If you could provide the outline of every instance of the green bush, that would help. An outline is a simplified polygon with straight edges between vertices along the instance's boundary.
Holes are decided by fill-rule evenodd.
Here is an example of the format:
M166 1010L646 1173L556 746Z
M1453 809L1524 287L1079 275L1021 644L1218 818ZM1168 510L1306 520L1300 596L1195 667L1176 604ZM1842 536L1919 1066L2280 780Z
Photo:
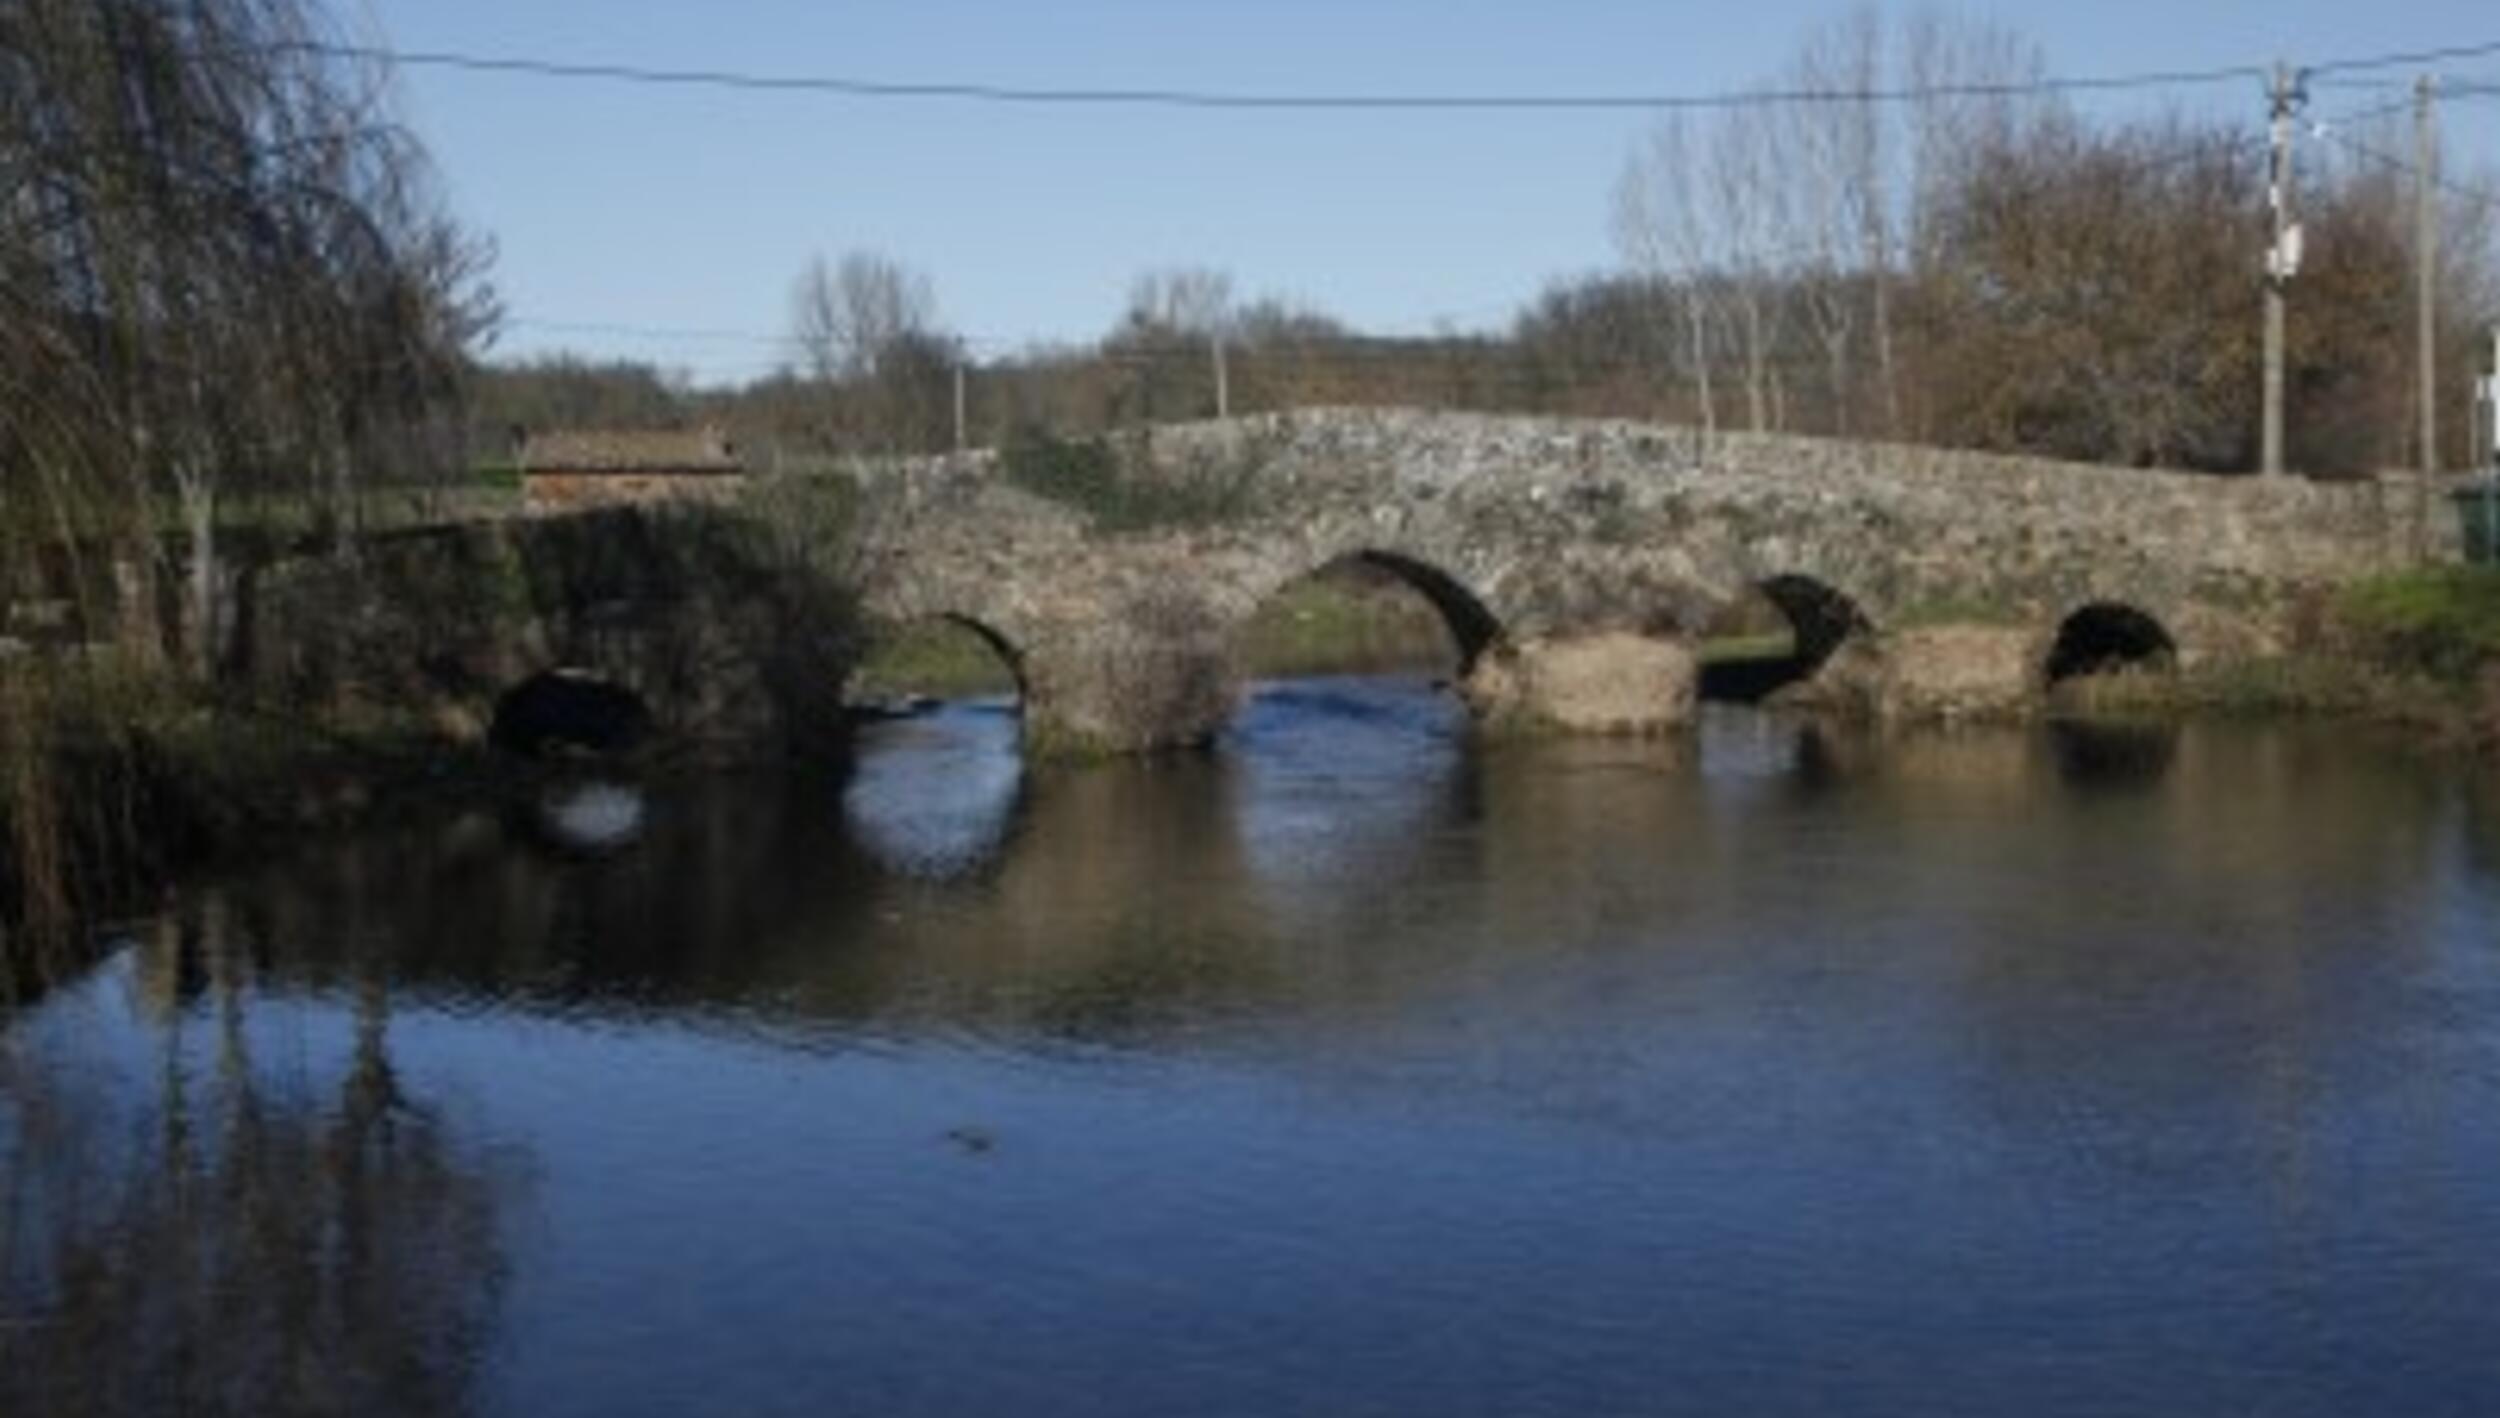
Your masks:
M2342 596L2338 611L2364 654L2391 665L2452 680L2469 679L2485 665L2500 662L2500 569L2480 567L2445 567L2396 574L2356 584Z
M1001 470L1009 483L1083 513L1098 529L1114 532L1211 525L1246 516L1254 507L1256 467L1251 461L1232 467L1191 469L1176 473L1154 467L1145 457L1127 458L1105 438L1065 439L1038 427L1024 426L1012 432L1000 451Z

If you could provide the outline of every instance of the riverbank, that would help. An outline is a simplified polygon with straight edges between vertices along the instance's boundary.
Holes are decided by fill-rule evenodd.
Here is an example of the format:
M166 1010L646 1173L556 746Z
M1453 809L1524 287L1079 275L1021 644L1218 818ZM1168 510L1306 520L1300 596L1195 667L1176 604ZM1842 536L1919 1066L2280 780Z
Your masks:
M2052 690L2051 712L2091 714L2206 714L2246 717L2336 717L2402 728L2446 742L2500 750L2500 568L2446 567L2394 574L2358 583L2318 609L2288 653L2266 660L2112 674L2072 680Z
M141 899L184 870L252 852L272 842L365 819L383 806L411 804L441 793L484 792L512 771L483 745L457 744L419 724L314 722L220 702L161 673L85 669L63 673L20 672L0 679L0 1006L79 962L81 923Z

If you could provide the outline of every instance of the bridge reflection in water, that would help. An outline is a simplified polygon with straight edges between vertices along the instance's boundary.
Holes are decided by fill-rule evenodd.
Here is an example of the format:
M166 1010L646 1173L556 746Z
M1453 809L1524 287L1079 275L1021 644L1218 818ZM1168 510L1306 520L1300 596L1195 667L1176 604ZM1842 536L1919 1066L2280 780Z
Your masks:
M411 1310L502 1335L460 1390L491 1411L1213 1412L1467 1410L1497 1392L1530 1409L1790 1413L2463 1411L2500 1387L2500 1353L2479 1341L2500 1297L2500 1206L2478 1162L2500 1152L2500 797L2432 762L2305 730L2064 726L1889 738L1744 710L1710 711L1692 740L1477 742L1458 706L1423 682L1344 679L1265 685L1210 754L1078 768L1023 763L1011 714L976 704L879 726L847 782L759 774L649 787L635 846L603 855L543 849L525 820L486 812L324 844L217 889L247 971L224 976L245 1038L306 1038L355 1077L359 1020L386 1018L393 1086L462 1122L424 1177L461 1204L392 1199L419 1237L497 1206L496 1158L525 1152L532 1227L498 1229L492 1307ZM147 1032L80 1015L158 958L142 950L33 1023L96 1054L90 1077L155 1078Z
M2318 814L2299 805L2320 779L2372 799L2424 792L2410 777L2350 769L2308 735L2055 722L2021 730L1899 736L1744 711L1714 711L1698 739L1476 742L1454 699L1422 680L1353 677L1277 682L1256 693L1216 751L1129 765L1029 766L1019 755L1012 710L994 701L962 703L869 729L857 771L833 786L756 772L653 787L639 813L646 836L612 861L535 850L535 837L488 815L360 838L268 868L250 886L296 963L343 936L336 913L351 910L405 979L566 1008L679 999L853 1018L893 1000L1012 998L1055 970L1085 975L1091 951L1207 937L1229 955L1290 955L1297 976L1361 943L1362 973L1379 981L1410 951L1418 975L1443 976L1457 955L1565 948L1633 919L1749 949L1790 906L1844 888L1860 921L1921 914L1942 891L1983 915L1991 902L2064 933L2129 908L2129 884L2086 875L2112 815L2128 821L2127 866L2171 875L2192 861L2201 892L2241 917L2280 897L2288 862L2304 895L2348 883L2361 900L2411 861L2403 831L2427 832L2418 807ZM2041 891L2042 881L2106 889L2106 897ZM1903 832L1868 828L1897 810ZM2008 833L1999 817L2036 819Z

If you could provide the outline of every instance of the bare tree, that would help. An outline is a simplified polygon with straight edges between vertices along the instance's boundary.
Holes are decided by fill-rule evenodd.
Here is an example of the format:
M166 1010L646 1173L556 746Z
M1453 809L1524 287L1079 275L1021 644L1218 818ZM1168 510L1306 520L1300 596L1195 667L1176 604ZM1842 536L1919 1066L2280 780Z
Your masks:
M935 297L927 277L875 252L853 251L830 266L820 255L804 270L793 291L793 337L822 393L828 413L825 441L855 450L914 451L943 446L949 436L938 411L951 400L939 387L948 384L962 356L956 342L937 330Z
M1717 432L1716 402L1712 382L1712 329L1716 322L1716 292L1721 283L1719 227L1705 210L1695 140L1682 113L1666 117L1637 147L1618 181L1615 208L1616 244L1635 267L1676 294L1687 370L1693 382L1698 414L1706 434Z
M1793 142L1789 157L1802 185L1798 207L1806 304L1827 361L1835 432L1850 433L1853 383L1848 352L1862 315L1877 355L1879 393L1889 402L1891 347L1889 312L1890 215L1886 205L1882 167L1882 115L1871 99L1845 98L1791 106L1785 114ZM1808 38L1791 67L1791 86L1803 92L1867 96L1878 87L1881 69L1881 26L1875 12L1861 8Z
M1787 193L1778 176L1782 166L1777 127L1741 117L1723 117L1712 134L1708 153L1706 192L1723 230L1723 257L1742 348L1748 420L1751 431L1761 434L1781 422L1779 400L1774 397L1771 353L1779 338L1778 264L1772 245L1784 225L1782 212Z
M909 340L929 334L935 320L935 298L928 278L879 253L853 250L830 267L822 255L814 258L798 280L793 296L794 339L814 376L829 383L873 379Z
M1203 338L1225 333L1232 317L1235 299L1233 278L1229 273L1205 267L1176 267L1142 273L1132 283L1124 322L1132 329Z

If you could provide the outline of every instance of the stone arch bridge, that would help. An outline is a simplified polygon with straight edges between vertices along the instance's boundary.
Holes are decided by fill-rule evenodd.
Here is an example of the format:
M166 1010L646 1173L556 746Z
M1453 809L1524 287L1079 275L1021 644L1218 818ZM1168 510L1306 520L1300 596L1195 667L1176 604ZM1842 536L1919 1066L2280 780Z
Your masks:
M1697 636L1730 606L1759 590L1790 614L1810 677L1799 691L1885 716L2018 712L2039 699L2053 670L2149 651L2189 666L2265 658L2294 645L2322 598L2346 582L2405 562L2415 529L2411 485L2227 479L1800 438L1715 436L1653 426L1390 411L1308 411L1135 434L1100 450L1081 481L1054 481L1028 457L978 453L894 464L865 475L852 518L786 517L768 483L745 506L629 509L431 526L364 538L343 554L233 558L207 596L163 573L152 590L124 567L108 640L206 647L222 678L265 700L395 715L458 737L486 733L519 685L598 681L623 692L597 711L645 717L671 738L742 746L836 735L856 623L942 617L978 627L1016 671L1035 746L1128 752L1204 741L1236 707L1240 631L1265 601L1300 577L1352 557L1398 576L1438 608L1460 653L1459 689L1486 720L1588 731L1665 731L1693 712ZM2453 513L2440 498L2435 545L2456 546Z
M1097 486L1080 498L988 452L897 465L871 487L864 605L881 620L948 618L979 628L1017 672L1032 740L1124 751L1203 741L1230 715L1238 688L1232 649L1258 606L1294 580L1351 557L1396 574L1441 611L1460 653L1460 689L1484 718L1594 732L1673 728L1693 712L1697 636L1729 607L1758 590L1789 613L1816 692L1880 714L1911 717L2017 712L2039 700L2054 671L2142 653L2193 666L2279 655L2337 585L2405 562L2414 531L2411 485L2224 478L1792 437L1730 436L1631 424L1387 411L1317 411L1168 428L1111 445L1116 486L1147 491L1125 506Z

